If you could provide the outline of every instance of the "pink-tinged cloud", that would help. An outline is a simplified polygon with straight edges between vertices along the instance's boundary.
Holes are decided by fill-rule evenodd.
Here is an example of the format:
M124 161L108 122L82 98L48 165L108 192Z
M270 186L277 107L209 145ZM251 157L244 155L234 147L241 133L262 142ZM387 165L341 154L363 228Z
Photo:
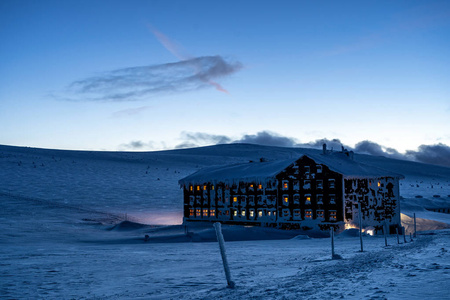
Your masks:
M166 36L151 25L148 26L148 27L162 45L170 52L181 61L191 60L195 57L183 51L182 47L178 45ZM201 75L200 78L206 83L216 88L216 90L229 94L229 92L218 83L210 79L205 78ZM199 75L203 73L202 66L201 64L197 64L193 63L192 67L195 71Z

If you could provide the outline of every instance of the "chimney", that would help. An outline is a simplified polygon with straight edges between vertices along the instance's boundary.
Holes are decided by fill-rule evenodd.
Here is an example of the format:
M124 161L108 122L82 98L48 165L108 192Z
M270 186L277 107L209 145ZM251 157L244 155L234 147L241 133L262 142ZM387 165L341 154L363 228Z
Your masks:
M325 156L327 149L327 147L325 143L323 145L323 153Z

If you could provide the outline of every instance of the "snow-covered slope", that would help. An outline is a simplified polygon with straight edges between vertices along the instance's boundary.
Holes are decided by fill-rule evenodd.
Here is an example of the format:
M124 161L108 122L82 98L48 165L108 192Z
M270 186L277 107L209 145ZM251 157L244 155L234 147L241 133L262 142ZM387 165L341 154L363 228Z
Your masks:
M0 192L16 196L32 197L52 203L70 205L116 214L124 214L138 218L143 222L155 224L176 224L181 222L182 210L182 193L178 185L178 180L204 167L245 162L263 157L269 160L288 159L299 157L303 154L318 154L321 150L310 149L273 147L244 144L229 144L198 148L153 152L104 152L55 150L4 146L0 146ZM413 205L428 204L438 201L439 205L450 206L450 168L371 156L356 154L354 160L396 173L404 174L406 178L401 183L401 195L405 198L424 197L420 201L415 200Z
M217 243L201 242L215 239L212 228L188 228L190 233L186 235L184 226L155 227L120 221L125 218L153 224L175 224L181 222L182 203L178 180L203 167L256 160L262 157L269 159L290 159L305 153L318 154L319 150L279 148L250 145L223 145L204 148L142 153L64 151L0 146L0 298L13 299L310 299L448 299L450 279L450 230L424 232L411 242L398 244L395 236L388 236L389 247L384 247L384 237L364 237L364 252L359 252L359 237L342 234L335 239L336 252L344 259L330 260L330 239L297 237L293 239L273 240L280 237L275 231L260 232L254 228L223 226L232 278L238 287L227 290ZM405 175L406 179L402 181L401 192L405 198L402 202L403 222L411 229L411 215L416 212L421 230L444 228L450 223L449 215L427 211L425 207L449 206L450 168L355 154L356 160ZM259 234L272 240L255 240ZM150 235L150 241L144 243L144 234ZM178 243L185 240L200 241L195 243ZM229 241L247 237L247 241ZM285 232L283 237L289 237L293 232Z

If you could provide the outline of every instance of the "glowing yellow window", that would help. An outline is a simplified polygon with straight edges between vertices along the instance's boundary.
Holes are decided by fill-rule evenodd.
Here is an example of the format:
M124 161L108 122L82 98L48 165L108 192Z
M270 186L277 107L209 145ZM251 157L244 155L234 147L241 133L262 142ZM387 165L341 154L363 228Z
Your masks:
M201 209L196 209L196 216L199 217L201 216Z
M285 204L288 204L289 201L289 197L288 196L284 196L283 199Z
M244 210L242 210L241 213L242 216L245 216L246 215L246 211Z
M249 215L250 213L250 217L254 217L254 211L252 210L251 209Z
M381 182L378 182L378 187L380 187L381 186Z
M262 211L258 211L258 217L262 217L263 215Z
M190 209L189 212L190 210L190 215L191 217L194 216L194 209Z
M312 211L311 210L307 210L306 212L305 210L305 217L309 219L313 218L312 217Z
M208 209L203 209L203 216L208 216Z
M197 191L200 191L200 186L197 186Z
M203 187L203 190L207 190L207 186L205 184Z
M337 219L336 215L336 211L330 211L330 220L332 221L336 221Z
M233 214L235 216L237 216L237 211L235 210Z
M271 211L268 211L268 216L271 216Z
M254 185L252 184L250 184L250 188L253 189L254 187Z
M190 185L189 190L192 191L193 191L193 187L194 186Z
M288 182L283 182L283 189L288 189Z
M306 203L310 203L311 201L311 197L310 196L306 196Z
M215 210L210 210L210 216L213 217L215 216Z
M233 202L237 202L237 198L238 199L235 195L233 198Z
M214 185L211 185L211 189L214 190Z
M262 185L260 183L258 186L258 189L262 189Z

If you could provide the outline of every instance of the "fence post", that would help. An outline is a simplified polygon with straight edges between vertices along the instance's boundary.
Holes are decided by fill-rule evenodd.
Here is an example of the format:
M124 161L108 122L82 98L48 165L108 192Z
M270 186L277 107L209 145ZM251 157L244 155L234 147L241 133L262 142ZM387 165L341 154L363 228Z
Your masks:
M397 225L396 231L397 243L400 244L399 235L399 228Z
M414 235L413 235L415 239L416 237L416 215L414 212Z
M331 243L332 257L330 258L334 259L335 258L334 245L334 227L331 227L330 229Z
M384 223L383 230L385 242L385 246L387 247L388 246L387 237L387 227L386 220Z
M402 231L404 239L404 243L407 243L406 236L406 231L405 227L402 227Z
M226 278L227 282L229 288L234 288L235 284L231 279L230 271L229 267L225 250L225 247L224 240L221 228L221 223L217 221L214 225L218 242L219 243L220 251L223 263Z
M361 248L360 252L363 252L363 248L362 231L362 222L361 207L361 203L359 203L358 207L359 223L359 228L360 244Z

